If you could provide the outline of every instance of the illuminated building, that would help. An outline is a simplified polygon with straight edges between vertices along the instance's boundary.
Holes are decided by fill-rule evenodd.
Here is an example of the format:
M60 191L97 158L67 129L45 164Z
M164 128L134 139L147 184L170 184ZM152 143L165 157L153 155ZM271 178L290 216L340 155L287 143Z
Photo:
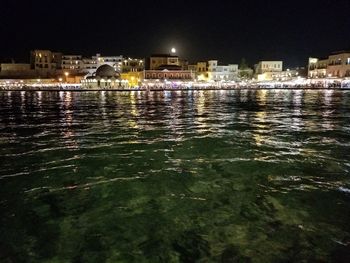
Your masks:
M63 55L62 60L62 70L65 72L69 72L70 75L76 75L78 76L82 74L92 76L100 66L107 65L113 67L116 72L120 73L122 69L122 64L123 56L102 56L98 54L89 58L82 57L81 55Z
M137 87L141 85L141 83L144 79L144 72L142 71L137 72L135 71L129 71L131 72L121 73L120 75L121 79L127 82L129 87Z
M197 62L197 64L194 64L188 65L188 70L195 74L195 79L199 81L207 81L208 77L207 66L207 62Z
M122 63L121 67L121 71L122 73L135 72L139 72L144 70L145 68L145 63L144 59L126 58L125 58Z
M147 62L147 69L150 70L158 70L158 68L165 65L180 66L180 60L178 56L167 54L153 54L155 55L151 55Z
M327 76L330 77L340 77L338 78L350 77L350 52L343 51L341 52L336 52L330 55L328 59Z
M91 89L112 89L125 88L128 86L127 81L121 80L120 75L112 66L108 65L105 64L97 68L96 72L91 76L86 77L85 79L81 80L81 83L84 88Z
M256 65L255 64L255 69L256 79L259 81L282 80L288 77L289 73L285 71L284 73L283 70L283 62L281 61L261 61Z
M61 66L63 70L74 70L79 71L81 70L82 62L82 56L80 55L63 55L62 58L62 66Z
M87 75L91 75L96 71L98 67L96 59L92 58L82 58L81 63L81 69L80 71L87 74Z
M350 51L342 51L338 52L335 52L328 56L328 58L321 59L315 58L309 58L308 73L308 78L315 78L334 77L339 78L350 77Z
M181 60L178 56L167 54L158 54L154 55L151 55L151 57L147 59L146 68L144 75L145 80L164 80L162 81L171 80L185 80L187 81L194 80L195 76L195 73L188 70L188 64L186 60Z
M257 80L260 81L282 81L291 80L300 76L300 73L298 69L294 69L290 70L289 69L285 71L271 72L266 72L262 74L258 74L257 76Z
M321 59L315 58L309 58L308 69L308 77L311 78L323 78L327 76L328 58Z
M256 66L256 74L263 74L267 72L279 72L283 71L283 62L281 61L260 61Z
M2 63L0 66L0 71L3 72L12 72L29 71L30 69L30 64L20 63Z
M98 68L103 65L108 65L114 68L114 70L120 73L121 71L123 59L123 56L119 55L120 56L101 56L101 54L97 54L97 55L92 57L92 59L95 59L97 65L97 69Z
M192 80L195 78L195 74L192 72L188 70L183 70L180 68L173 68L173 69L153 70L145 70L145 79L150 80L148 79L157 80Z
M35 50L31 52L30 60L31 68L40 71L46 71L61 69L62 53L57 52L53 52L49 50Z
M218 61L216 60L212 60L208 61L208 70L207 72L209 81L233 81L238 79L238 64L220 65L218 65Z

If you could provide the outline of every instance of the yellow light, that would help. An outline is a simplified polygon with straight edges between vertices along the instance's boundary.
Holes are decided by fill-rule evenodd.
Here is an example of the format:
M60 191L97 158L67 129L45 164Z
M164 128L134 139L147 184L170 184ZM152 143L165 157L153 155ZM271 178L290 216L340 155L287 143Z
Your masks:
M176 48L173 47L171 50L171 53L175 54L176 52Z
M69 73L70 72L66 72L64 73L67 78L69 74Z

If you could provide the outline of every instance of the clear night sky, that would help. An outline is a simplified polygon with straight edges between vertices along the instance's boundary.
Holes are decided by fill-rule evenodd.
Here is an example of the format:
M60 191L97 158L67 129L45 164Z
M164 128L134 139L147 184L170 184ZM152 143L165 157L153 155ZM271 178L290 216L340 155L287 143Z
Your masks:
M38 0L25 1L15 0L0 0L0 30L1 34L0 49L0 60L14 58L19 62L28 60L30 49L48 49L70 53L76 53L90 56L99 53L106 55L121 55L145 57L152 53L168 52L173 45L177 48L180 56L187 58L191 61L217 58L225 63L231 62L238 63L243 56L251 64L262 59L283 59L287 66L305 65L309 56L323 56L332 51L350 48L350 0L298 0L292 1L284 0L274 1L230 0L204 1L178 0L168 1L164 0L142 1L135 0L111 1L98 0L94 1Z

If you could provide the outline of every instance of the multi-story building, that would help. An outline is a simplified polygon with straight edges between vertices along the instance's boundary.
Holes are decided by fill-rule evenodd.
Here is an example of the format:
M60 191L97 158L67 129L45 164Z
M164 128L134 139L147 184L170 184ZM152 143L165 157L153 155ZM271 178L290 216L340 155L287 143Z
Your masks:
M127 58L127 59L125 58L122 63L122 65L121 72L125 73L132 72L139 72L144 70L145 68L145 60L143 59Z
M283 62L281 61L260 61L256 66L256 74L263 74L267 72L279 72L283 71Z
M208 80L217 81L233 81L238 79L238 64L231 64L223 66L224 65L218 65L218 61L216 60L211 60L209 61L208 62Z
M83 73L86 73L88 75L92 75L95 71L96 73L97 68L98 68L96 59L92 58L82 58L81 66L81 70L79 70Z
M327 76L328 58L324 58L320 59L316 58L309 58L308 69L308 77L311 78L323 78Z
M161 67L167 65L177 66L181 67L180 62L180 60L178 56L167 54L154 54L148 59L146 68L149 70L157 70Z
M196 69L199 74L201 74L206 73L208 69L207 62L199 62L196 64L196 68L198 69Z
M327 76L332 77L340 77L338 78L350 77L350 51L343 51L339 52L336 52L330 55L328 59Z
M39 70L56 70L61 68L62 54L62 53L57 52L53 52L49 50L33 50L35 51L31 51L30 61L31 67L32 69Z
M101 54L97 54L97 55L91 58L96 60L97 68L98 68L103 65L108 65L114 68L117 72L121 72L122 68L123 56L101 56Z
M188 70L195 74L195 79L201 81L206 81L208 78L208 72L207 62L198 62L195 64L188 65Z
M317 78L332 77L339 78L350 77L350 51L342 51L338 52L334 52L326 58L321 59L315 58L309 58L308 73L308 78Z
M91 75L96 72L99 67L103 65L108 65L114 68L119 74L122 70L123 56L101 56L101 54L98 54L89 58L84 57L80 55L62 55L62 70L67 71L71 74L84 74Z
M80 71L82 68L82 56L80 55L63 55L62 58L62 67L61 65L62 70L73 70Z
M173 80L183 80L190 81L195 78L195 73L188 69L188 64L187 60L180 59L178 56L167 54L156 54L147 59L146 68L144 72L144 78L147 80L165 81L166 80L170 81Z

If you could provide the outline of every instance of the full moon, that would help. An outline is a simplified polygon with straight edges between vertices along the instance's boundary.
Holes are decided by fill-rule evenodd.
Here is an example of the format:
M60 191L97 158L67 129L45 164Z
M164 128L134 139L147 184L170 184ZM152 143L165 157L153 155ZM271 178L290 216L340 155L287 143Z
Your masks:
M176 48L172 48L171 51L171 53L176 53Z

